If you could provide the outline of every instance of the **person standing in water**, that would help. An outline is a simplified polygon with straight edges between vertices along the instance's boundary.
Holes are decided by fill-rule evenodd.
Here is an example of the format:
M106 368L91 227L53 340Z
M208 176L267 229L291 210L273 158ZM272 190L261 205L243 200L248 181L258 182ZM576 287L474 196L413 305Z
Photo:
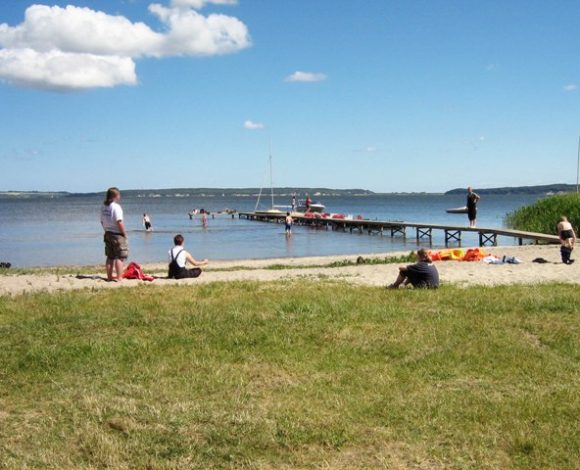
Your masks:
M575 261L571 259L571 255L576 243L576 235L572 225L565 216L562 216L557 226L558 234L561 244L560 248L562 261L565 264L571 264Z
M149 232L150 230L151 232L152 228L151 220L148 214L144 212L143 217L143 224L145 228L145 230Z
M480 199L479 195L473 191L472 187L468 187L467 190L468 191L467 196L467 213L469 221L469 227L476 227L477 209L477 204Z
M106 265L107 281L118 281L122 280L123 264L128 257L128 245L126 228L125 228L123 211L120 205L121 194L118 188L112 187L107 190L105 201L101 208L100 221L105 232L104 236L106 260ZM114 271L116 272L116 277L112 276Z
M293 219L289 211L286 213L285 222L285 232L287 236L293 235L292 234Z

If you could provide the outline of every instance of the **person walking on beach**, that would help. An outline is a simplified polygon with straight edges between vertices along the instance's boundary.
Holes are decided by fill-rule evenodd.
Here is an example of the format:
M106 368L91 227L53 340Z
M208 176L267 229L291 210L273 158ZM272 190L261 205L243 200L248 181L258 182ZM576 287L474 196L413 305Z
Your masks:
M477 209L477 204L480 199L479 195L473 191L472 187L468 187L467 190L468 191L467 196L467 211L469 222L469 226L473 228L476 227Z
M143 217L143 224L145 228L146 231L148 232L152 230L152 227L151 220L148 214L144 212Z
M121 194L118 188L112 187L107 190L105 201L101 208L100 221L105 232L104 236L106 260L106 265L107 281L118 281L122 280L123 264L128 257L128 247L127 234L124 222L123 210L120 204ZM116 277L112 276L114 271L116 272Z
M293 235L292 234L293 219L289 211L286 213L285 222L285 232L287 236Z
M207 259L198 261L193 258L190 253L185 250L184 245L184 238L180 233L174 237L174 247L169 252L170 261L169 266L168 278L173 279L197 278L201 275L202 271L199 267L209 264ZM194 267L189 270L186 266L188 262Z
M576 235L572 225L565 216L562 216L559 223L557 227L558 235L560 239L561 245L560 249L562 262L565 264L571 264L575 261L571 259L571 255L576 243Z
M439 288L439 276L437 268L434 265L428 253L425 249L419 249L416 254L417 259L417 263L399 268L399 275L394 283L388 286L389 289L397 289L401 286L405 286L409 284L416 288Z

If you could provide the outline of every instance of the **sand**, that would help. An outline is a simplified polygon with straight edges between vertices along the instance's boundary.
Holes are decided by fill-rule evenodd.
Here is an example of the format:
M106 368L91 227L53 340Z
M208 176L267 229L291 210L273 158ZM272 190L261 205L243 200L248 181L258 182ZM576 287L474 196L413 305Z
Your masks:
M42 291L51 292L84 289L124 288L143 285L151 286L182 285L194 285L205 283L231 281L269 281L303 279L318 280L338 280L360 285L383 286L391 282L396 278L399 264L363 265L333 268L308 267L306 266L326 265L335 261L356 260L357 256L326 256L321 257L231 261L217 261L210 264L199 278L179 281L163 279L147 282L127 280L117 283L109 283L100 278L90 279L77 279L76 275L59 275L43 273L23 274L7 274L0 276L0 295L15 295ZM511 246L489 248L485 250L498 256L505 255L516 256L523 262L518 265L490 265L480 262L436 262L442 284L454 284L460 286L486 285L531 284L558 282L580 284L580 261L572 265L565 265L560 262L559 246L528 246L518 247ZM144 265L144 270L149 274L164 276L166 271L166 265ZM273 270L265 267L280 264L296 268ZM544 258L550 262L546 264L532 263L532 260L539 257ZM362 256L395 256L406 253L384 253ZM79 275L83 273L79 267Z

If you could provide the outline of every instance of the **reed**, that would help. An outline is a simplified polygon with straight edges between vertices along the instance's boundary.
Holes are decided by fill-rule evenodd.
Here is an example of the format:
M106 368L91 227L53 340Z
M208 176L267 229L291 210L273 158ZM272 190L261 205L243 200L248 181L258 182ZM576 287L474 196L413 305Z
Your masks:
M506 217L506 224L511 228L528 231L543 233L555 233L557 225L561 216L567 216L574 227L577 234L579 233L580 225L580 194L570 194L555 195L540 200L528 206L525 206L510 213Z

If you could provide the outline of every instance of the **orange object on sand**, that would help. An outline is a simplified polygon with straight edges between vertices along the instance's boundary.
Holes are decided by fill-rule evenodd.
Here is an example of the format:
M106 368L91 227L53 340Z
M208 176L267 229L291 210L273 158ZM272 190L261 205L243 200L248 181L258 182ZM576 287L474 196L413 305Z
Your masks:
M447 249L435 251L430 251L429 255L433 261L480 261L487 255L482 248L472 248L467 250L461 249Z

